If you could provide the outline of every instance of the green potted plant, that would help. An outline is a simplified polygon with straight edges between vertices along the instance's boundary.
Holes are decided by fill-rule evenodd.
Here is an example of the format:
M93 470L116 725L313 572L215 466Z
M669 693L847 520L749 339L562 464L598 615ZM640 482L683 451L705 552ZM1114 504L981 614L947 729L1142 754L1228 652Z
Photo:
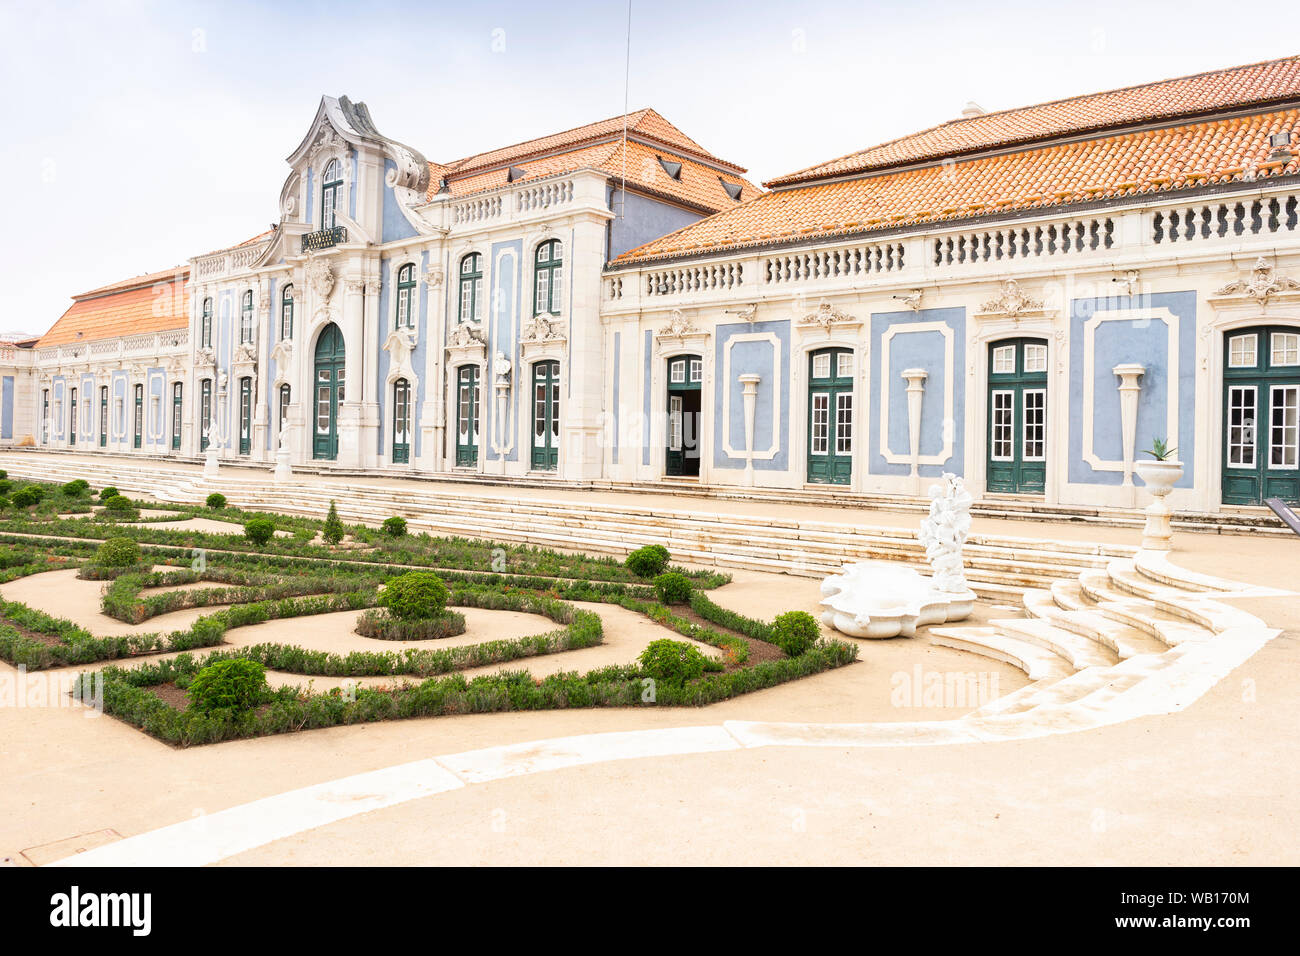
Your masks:
M1135 463L1135 470L1154 500L1146 509L1147 518L1143 533L1143 547L1152 550L1168 550L1171 546L1170 510L1165 500L1183 474L1183 465L1175 458L1176 448L1170 448L1164 438L1154 438L1150 449L1145 450L1141 453L1151 456L1151 460L1141 460Z

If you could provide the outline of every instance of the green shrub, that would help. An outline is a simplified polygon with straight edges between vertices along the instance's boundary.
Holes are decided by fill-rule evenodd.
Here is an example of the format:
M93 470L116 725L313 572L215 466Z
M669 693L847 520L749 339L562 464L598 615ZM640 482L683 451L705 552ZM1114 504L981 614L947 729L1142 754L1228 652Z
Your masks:
M139 544L130 538L122 537L114 537L106 540L98 548L95 554L94 563L102 567L120 568L133 566L139 564L142 559L142 553Z
M208 495L205 502L207 507L212 510L221 510L226 506L227 500L223 494L214 492Z
M9 498L1 494L0 495L0 510L6 510L11 507L12 504Z
M202 713L225 711L237 712L250 709L262 701L268 690L264 666L260 663L244 657L211 663L201 668L191 681L189 688L190 699L189 708Z
M692 591L691 582L686 576L676 572L668 572L658 575L652 582L659 600L665 604L684 604L689 602Z
M276 529L272 519L265 517L254 517L244 523L244 536L255 545L262 546L266 545L273 537Z
M444 611L449 594L447 588L438 576L430 572L410 572L391 579L387 582L378 602L399 620L418 620L434 618Z
M668 567L670 556L668 549L661 545L650 545L632 551L625 560L625 566L636 575L643 578L652 578L664 572Z
M406 620L395 618L392 614L370 610L363 613L358 620L355 631L362 636L375 639L403 641L417 641L441 639L465 633L466 621L462 614L448 610L428 619Z
M816 619L809 613L802 611L790 611L776 617L772 626L772 642L779 646L789 657L798 657L811 648L820 637L820 628Z
M13 482L8 479L0 479L0 495L8 495L13 487Z
M40 503L44 495L42 489L34 485L27 485L15 492L12 498L14 506L20 508L26 508L34 506Z
M0 480L7 479L8 475L7 474L7 470L0 469Z
M104 503L104 507L106 511L113 515L127 515L134 514L137 510L135 503L127 497L119 494L107 499Z
M83 479L75 479L62 485L60 489L62 494L69 497L78 497L89 491L90 487L89 483Z
M405 519L399 516L394 516L384 520L381 526L382 532L392 538L399 538L407 535L407 523Z
M680 685L703 675L706 662L705 656L691 644L669 639L660 639L649 643L640 656L639 661L646 675L670 685Z
M337 545L344 538L344 527L338 515L335 503L331 499L329 508L322 532L323 538L331 545Z
M114 486L109 485L103 488L99 493L100 501L105 501L120 494L119 490Z

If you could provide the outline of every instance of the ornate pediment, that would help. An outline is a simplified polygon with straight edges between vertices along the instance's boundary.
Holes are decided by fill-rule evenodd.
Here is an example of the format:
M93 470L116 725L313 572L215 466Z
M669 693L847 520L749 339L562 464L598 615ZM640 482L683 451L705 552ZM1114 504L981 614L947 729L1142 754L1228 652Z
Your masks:
M823 299L816 308L799 319L798 323L801 327L824 330L828 335L836 328L862 324L859 319L845 312Z
M469 322L463 322L458 324L449 337L447 343L447 348L463 348L482 347L486 345L486 339L481 324Z
M1252 273L1247 277L1230 282L1216 291L1215 296L1247 298L1265 306L1270 298L1278 295L1294 293L1300 291L1300 281L1284 276L1277 275L1274 267L1270 265L1265 257L1261 256L1257 260Z
M1003 282L998 296L983 303L977 314L984 316L1003 316L1017 319L1030 315L1041 315L1047 310L1044 301L1032 298L1023 291L1016 280L1008 279Z
M566 337L564 320L548 314L543 313L534 316L529 322L524 325L521 338L521 342L540 343L554 341L563 341Z
M670 314L668 322L656 335L657 348L661 349L667 344L675 342L679 345L684 345L688 340L703 339L708 336L708 332L700 329L695 325L692 319L679 309L674 309Z

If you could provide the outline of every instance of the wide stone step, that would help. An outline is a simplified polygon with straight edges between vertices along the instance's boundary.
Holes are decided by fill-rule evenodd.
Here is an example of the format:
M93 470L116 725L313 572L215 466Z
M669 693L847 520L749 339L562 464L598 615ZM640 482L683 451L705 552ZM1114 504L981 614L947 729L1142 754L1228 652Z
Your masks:
M1105 667L1118 663L1119 657L1114 651L1092 639L1070 631L1059 628L1047 621L1029 618L993 620L989 623L1011 636L1035 644L1060 656L1076 670L1092 667Z
M1098 606L1098 611L1106 617L1132 627L1156 639L1171 648L1187 642L1198 642L1210 639L1214 635L1210 631L1187 622L1174 620L1159 616L1161 612L1149 604L1125 602L1106 602Z
M1027 641L1008 636L993 627L931 627L928 632L930 643L966 651L1007 663L1020 669L1033 681L1059 679L1075 671L1061 656Z

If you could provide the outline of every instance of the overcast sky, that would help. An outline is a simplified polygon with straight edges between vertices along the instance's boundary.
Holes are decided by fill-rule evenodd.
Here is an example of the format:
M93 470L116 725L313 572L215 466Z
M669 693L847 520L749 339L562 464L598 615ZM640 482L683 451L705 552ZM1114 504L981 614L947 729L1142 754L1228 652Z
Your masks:
M441 162L621 113L624 105L625 2L428 2L198 3L118 0L78 3L0 1L0 78L7 96L0 166L7 192L1 243L0 331L43 332L65 310L73 293L159 269L257 234L273 222L288 155L304 135L322 93L366 102L380 130ZM1178 3L1104 0L1058 5L1047 2L898 2L633 0L629 99L631 108L653 106L712 152L749 168L755 182L958 116L968 99L993 110L1300 52L1300 4L1265 1L1243 6L1188 0Z

